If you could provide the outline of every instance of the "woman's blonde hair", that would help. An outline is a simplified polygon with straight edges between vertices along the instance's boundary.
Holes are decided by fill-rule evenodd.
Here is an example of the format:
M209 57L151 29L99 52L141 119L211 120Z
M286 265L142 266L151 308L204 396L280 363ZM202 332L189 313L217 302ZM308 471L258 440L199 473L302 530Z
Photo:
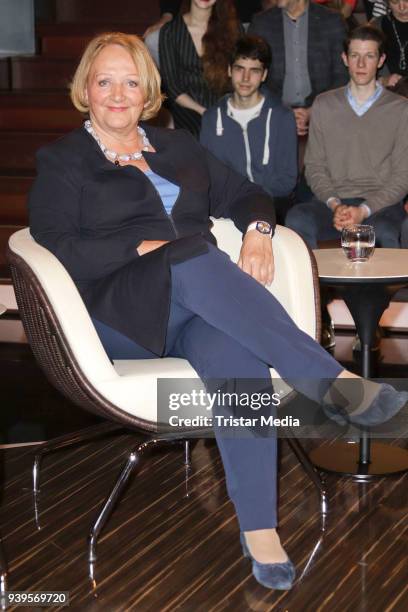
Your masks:
M145 107L140 119L146 120L151 118L157 114L161 106L163 98L161 91L161 79L156 66L145 45L139 37L121 32L106 32L92 39L86 48L74 75L70 88L71 99L76 109L86 114L90 109L85 94L87 82L92 64L100 51L109 45L119 45L128 51L134 62L138 72L139 81L145 100Z

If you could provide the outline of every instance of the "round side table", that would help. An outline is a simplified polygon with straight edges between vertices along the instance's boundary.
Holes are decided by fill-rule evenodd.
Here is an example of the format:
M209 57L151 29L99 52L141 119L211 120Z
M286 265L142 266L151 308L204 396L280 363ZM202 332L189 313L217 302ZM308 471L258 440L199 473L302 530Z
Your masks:
M408 285L408 249L376 249L369 261L361 263L351 263L346 257L341 248L335 249L318 249L314 251L317 263L320 282L323 285L336 287L349 309L355 323L357 332L360 338L362 355L362 376L369 378L372 374L372 347L375 341L375 334L381 317L392 297L398 290ZM366 481L374 477L400 473L408 470L408 451L398 447L371 441L368 430L361 430L359 445L345 442L338 442L315 449L310 456L313 463L322 470L350 475L357 480Z

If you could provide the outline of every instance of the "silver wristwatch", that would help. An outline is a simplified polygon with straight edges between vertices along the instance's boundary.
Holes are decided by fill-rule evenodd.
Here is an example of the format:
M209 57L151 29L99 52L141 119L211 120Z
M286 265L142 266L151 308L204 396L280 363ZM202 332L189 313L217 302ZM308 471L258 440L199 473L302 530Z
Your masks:
M267 235L269 235L272 239L273 232L272 225L265 221L256 221L251 223L250 223L246 230L247 232L251 230L255 229L262 234Z

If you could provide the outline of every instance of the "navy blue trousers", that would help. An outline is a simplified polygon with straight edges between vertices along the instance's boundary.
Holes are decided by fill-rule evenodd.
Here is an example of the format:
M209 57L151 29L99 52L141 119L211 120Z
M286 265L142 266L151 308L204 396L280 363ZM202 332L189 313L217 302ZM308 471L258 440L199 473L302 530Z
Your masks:
M407 214L402 224L401 233L401 248L408 248L408 216Z
M332 240L340 237L341 233L333 225L333 213L326 204L314 198L307 202L295 205L288 213L285 220L285 225L299 234L312 249L317 248L317 240ZM400 248L400 238L401 226L406 214L403 208L403 202L387 207L371 215L362 222L374 227L376 238L376 245L385 248ZM343 203L353 205L353 199L344 199Z
M316 380L336 378L343 368L318 344L298 328L276 299L268 291L231 261L227 255L210 244L209 252L171 267L172 287L172 300L166 340L166 355L187 359L203 381L217 378L270 380L269 365L275 367L282 378L290 380ZM215 434L225 470L228 493L235 506L241 530L252 530L276 527L277 523L277 442L276 437L224 437L215 426ZM128 338L98 321L93 322L110 359L158 358L154 355ZM310 389L298 389L313 397L315 386Z

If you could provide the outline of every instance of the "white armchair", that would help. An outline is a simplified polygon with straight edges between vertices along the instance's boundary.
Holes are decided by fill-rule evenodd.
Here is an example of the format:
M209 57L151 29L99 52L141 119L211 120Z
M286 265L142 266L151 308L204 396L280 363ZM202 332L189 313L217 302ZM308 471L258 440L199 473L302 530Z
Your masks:
M23 229L10 236L8 254L19 311L29 343L37 360L50 382L72 401L83 408L105 418L116 427L127 427L151 435L130 456L102 509L90 534L89 558L92 563L96 557L95 547L98 536L143 452L155 444L166 441L166 436L154 436L157 431L157 378L196 378L197 374L186 360L173 358L109 361L82 300L72 280L63 266L52 254L33 240L28 229ZM320 330L318 281L313 257L303 241L291 230L278 226L273 240L275 261L275 279L270 289L302 330L317 339ZM241 247L241 235L230 220L220 219L214 221L213 231L220 247L236 261ZM112 425L103 424L95 430L64 437L43 444L38 449L34 466L34 492L38 491L40 459L46 451L67 446L108 430ZM320 496L322 513L326 512L326 495L321 479L296 439L288 437L288 442L317 488ZM291 390L280 381L279 391L282 397L289 396ZM189 462L189 446L185 442L186 462ZM278 377L276 372L271 370L272 377Z

